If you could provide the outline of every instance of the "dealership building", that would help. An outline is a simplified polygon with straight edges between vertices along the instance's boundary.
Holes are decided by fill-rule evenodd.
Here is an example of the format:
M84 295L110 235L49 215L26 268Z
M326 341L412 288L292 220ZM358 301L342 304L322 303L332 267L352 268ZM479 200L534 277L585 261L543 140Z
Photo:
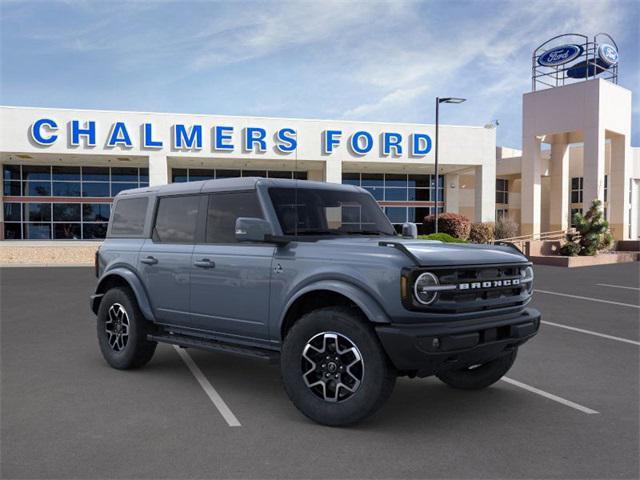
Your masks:
M424 217L437 211L461 213L477 222L509 217L520 225L520 234L532 235L569 229L573 212L585 211L594 199L601 199L615 239L637 239L640 235L640 149L631 147L631 91L617 85L617 67L585 72L579 81L568 82L566 63L594 55L599 43L586 39L584 47L576 44L545 47L534 53L532 91L523 95L523 150L496 146L496 126L438 126L439 176L435 177L435 125L425 124L380 123L298 119L16 107L0 107L0 166L2 170L0 221L1 240L98 240L104 237L113 198L121 190L169 183L241 176L287 178L359 185L371 192L397 229L406 221L422 224Z

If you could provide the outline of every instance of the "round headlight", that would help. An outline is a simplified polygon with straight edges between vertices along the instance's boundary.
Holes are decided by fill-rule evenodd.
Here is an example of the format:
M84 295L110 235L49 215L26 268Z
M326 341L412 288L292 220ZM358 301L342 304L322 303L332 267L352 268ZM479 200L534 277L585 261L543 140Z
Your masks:
M527 292L531 292L533 288L533 282L534 276L533 269L530 265L521 270L521 283L525 288Z
M418 302L424 305L428 305L432 303L436 300L438 293L437 288L439 284L438 278L433 273L427 272L420 275L416 280L414 286L414 296Z

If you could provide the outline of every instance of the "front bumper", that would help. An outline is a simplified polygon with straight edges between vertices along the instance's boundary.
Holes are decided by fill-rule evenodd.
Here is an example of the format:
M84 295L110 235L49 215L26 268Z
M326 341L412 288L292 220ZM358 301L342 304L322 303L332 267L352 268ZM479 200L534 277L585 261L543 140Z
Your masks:
M541 316L540 312L532 308L528 308L519 313L472 320L417 325L393 324L377 326L376 331L385 350L395 367L402 373L414 373L418 376L423 377L442 371L461 368L489 361L511 351L531 338L538 332Z

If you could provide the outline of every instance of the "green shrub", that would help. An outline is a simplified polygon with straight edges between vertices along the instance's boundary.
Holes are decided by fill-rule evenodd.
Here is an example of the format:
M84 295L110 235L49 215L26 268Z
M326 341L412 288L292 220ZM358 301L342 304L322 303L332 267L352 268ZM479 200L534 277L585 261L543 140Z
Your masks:
M447 243L467 243L466 241L451 236L451 235L444 233L434 233L427 235L422 235L418 236L419 239L428 240L438 240Z
M518 236L519 229L519 225L515 221L508 217L502 217L497 220L495 224L495 239L501 239L510 238Z
M445 233L459 239L464 240L468 239L471 227L471 224L468 218L459 214L447 212L439 215L438 218L438 233ZM435 233L435 217L431 215L424 218L423 228L426 234Z
M483 244L487 244L492 243L495 239L495 224L492 222L485 222L481 223L472 223L469 236L469 241L475 243Z
M613 238L609 231L609 224L604 218L600 201L595 199L586 214L576 213L573 219L575 225L576 233L571 232L566 235L566 243L561 247L560 252L562 255L571 256L579 255L584 256L594 256L600 251L609 248L612 244Z

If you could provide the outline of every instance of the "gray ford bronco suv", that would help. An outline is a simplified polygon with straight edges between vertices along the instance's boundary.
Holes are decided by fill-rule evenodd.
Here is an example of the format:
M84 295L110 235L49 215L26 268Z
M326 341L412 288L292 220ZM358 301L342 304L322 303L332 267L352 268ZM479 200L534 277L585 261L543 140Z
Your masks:
M106 238L96 255L97 288L89 303L97 318L97 339L105 360L117 370L144 366L152 358L158 341L183 347L201 348L279 361L284 388L295 406L309 418L326 425L350 425L374 413L390 396L397 376L424 377L433 375L456 389L482 389L499 380L513 365L519 347L538 332L541 313L529 307L533 286L533 269L525 256L513 246L464 245L415 240L415 224L403 225L404 236L399 236L370 193L359 187L305 181L251 178L232 178L128 190L116 196Z

